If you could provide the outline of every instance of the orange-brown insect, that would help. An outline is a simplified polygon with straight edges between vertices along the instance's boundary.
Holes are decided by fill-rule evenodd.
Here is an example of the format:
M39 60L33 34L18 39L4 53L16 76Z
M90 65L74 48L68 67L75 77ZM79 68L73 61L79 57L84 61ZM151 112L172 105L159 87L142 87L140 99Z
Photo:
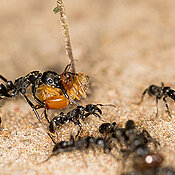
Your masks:
M74 73L68 72L69 67L70 69L70 65L71 64L67 65L64 71L60 76L61 83L67 94L72 101L76 100L74 99L80 100L81 96L84 98L86 98L86 91L88 87L89 83L89 79L88 76L83 73ZM70 100L66 98L64 94L61 89L52 87L48 85L43 85L39 87L38 88L38 99L45 103L47 109L61 109L66 107L70 104Z

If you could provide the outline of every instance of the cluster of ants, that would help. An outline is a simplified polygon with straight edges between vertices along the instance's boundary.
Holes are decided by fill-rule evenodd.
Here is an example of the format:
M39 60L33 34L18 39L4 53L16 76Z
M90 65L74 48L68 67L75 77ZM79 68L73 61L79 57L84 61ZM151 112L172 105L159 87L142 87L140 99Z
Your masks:
M0 99L3 99L4 97L11 98L21 94L32 109L38 120L53 142L54 146L52 153L47 159L46 161L53 156L61 153L87 149L96 145L104 150L104 153L108 153L114 157L115 157L110 150L118 148L124 163L129 156L133 158L132 164L133 172L125 173L121 175L157 175L161 174L166 175L175 175L175 171L169 167L161 167L161 163L163 162L163 157L157 150L159 143L145 130L140 131L137 128L134 121L130 120L126 121L125 127L118 127L116 123L104 123L98 128L102 136L97 138L92 136L82 137L79 136L82 129L81 119L83 121L91 115L93 115L101 120L102 111L99 106L114 106L116 105L90 104L81 107L74 99L80 100L81 97L86 98L86 90L88 89L89 81L88 76L83 73L74 73L69 71L71 66L69 63L61 74L59 74L53 71L47 71L43 73L36 71L31 72L25 76L15 80L15 82L9 81L0 74L0 79L4 81L7 84L0 84ZM167 111L170 114L166 98L169 97L175 101L175 91L169 87L165 87L163 82L161 86L152 85L145 90L142 95L141 101L136 104L141 104L146 93L147 93L151 96L155 96L156 98L157 111L156 116L158 115L158 101L162 98L166 105ZM64 141L58 142L53 138L52 133L56 133L58 141L58 135L57 131L61 126L70 122L74 123L78 128L78 132L76 136L71 135L69 141ZM62 109L67 107L71 102L77 106L70 111L66 113L61 112L61 113L50 120L48 117L47 112L49 110ZM41 120L37 110L42 108L44 109L44 115L49 125L49 130L47 130ZM27 94L30 86L31 87L32 101ZM33 101L36 101L35 105Z

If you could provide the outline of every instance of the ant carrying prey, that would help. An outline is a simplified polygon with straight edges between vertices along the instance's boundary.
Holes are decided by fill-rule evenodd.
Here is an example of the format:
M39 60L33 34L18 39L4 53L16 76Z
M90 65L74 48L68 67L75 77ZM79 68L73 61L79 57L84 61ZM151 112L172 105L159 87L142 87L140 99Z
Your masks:
M80 133L80 132L82 129L82 125L79 120L85 120L88 116L93 115L101 119L101 116L100 116L102 113L101 109L98 108L98 106L110 106L115 107L115 105L106 105L100 104L92 105L94 104L89 104L84 107L85 106L78 106L72 110L65 114L62 112L57 116L53 118L50 122L49 129L51 133L55 133L56 132L56 128L58 128L62 125L67 123L72 122L79 127L78 134L77 132L76 138Z
M163 99L163 100L166 106L168 114L170 115L168 116L171 116L168 105L166 99L168 97L172 99L174 102L175 100L175 91L170 88L171 87L164 86L164 82L163 84L162 82L160 87L156 85L151 85L146 89L144 91L142 95L141 100L139 103L134 103L139 105L140 104L141 104L146 93L147 93L151 96L155 96L156 98L156 104L157 110L156 117L158 114L158 99L159 101L162 97Z
M40 119L37 109L44 108L45 110L45 117L49 123L46 111L48 109L59 109L67 107L69 104L71 102L78 106L78 105L74 100L75 98L79 100L81 95L85 99L86 95L85 91L87 90L89 81L88 80L88 76L82 73L73 73L69 72L69 71L71 64L68 64L63 72L63 73L59 74L53 71L47 71L43 73L42 73L38 71L33 71L26 75L26 76L16 79L14 83L12 81L8 81L6 78L1 75L0 74L0 79L2 79L6 84L7 85L1 84L0 85L0 97L1 99L5 97L11 98L16 96L20 93L22 95L33 110L37 118L44 128L44 127ZM32 86L31 91L32 91L32 95L34 99L38 104L34 105L30 99L26 96L26 92L29 86ZM49 133L48 133L52 140L53 142L53 140Z

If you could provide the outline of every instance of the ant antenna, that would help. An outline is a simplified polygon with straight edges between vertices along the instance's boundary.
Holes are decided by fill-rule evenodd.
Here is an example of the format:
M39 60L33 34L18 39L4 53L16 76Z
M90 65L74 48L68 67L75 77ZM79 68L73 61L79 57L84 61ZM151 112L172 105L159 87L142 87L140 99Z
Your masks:
M116 105L110 104L105 105L101 104L97 104L97 106L108 106L115 107L116 109Z
M72 72L75 73L75 66L73 56L71 44L70 39L68 25L66 17L67 18L65 11L64 5L62 0L58 0L57 2L57 6L53 9L53 12L56 13L54 14L59 13L60 22L61 24L64 36L64 40L65 44L66 54L71 63L70 62L71 66Z

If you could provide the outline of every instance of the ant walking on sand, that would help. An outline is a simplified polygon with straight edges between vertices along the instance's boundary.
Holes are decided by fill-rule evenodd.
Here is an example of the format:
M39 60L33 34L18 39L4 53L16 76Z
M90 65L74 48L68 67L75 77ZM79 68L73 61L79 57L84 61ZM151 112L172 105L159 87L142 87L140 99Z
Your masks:
M134 104L138 104L138 105L142 103L143 100L146 93L147 93L151 96L155 96L156 98L156 103L157 111L156 116L158 116L158 99L159 101L162 97L163 99L163 100L166 106L168 114L170 115L168 116L171 116L168 105L166 99L168 97L175 101L175 91L170 88L171 87L164 86L164 82L163 84L162 82L160 87L156 85L151 85L146 89L144 91L142 95L141 100L140 102Z
M53 118L50 122L49 129L51 133L55 133L56 132L56 128L58 128L62 125L67 123L72 122L79 127L79 128L78 132L76 136L77 138L82 129L82 124L80 123L80 119L83 120L85 120L88 116L93 115L98 118L101 119L101 116L100 116L102 113L101 109L98 108L98 106L108 106L117 107L114 105L106 105L100 104L92 105L94 104L89 104L84 107L85 106L78 106L72 110L65 114L62 112L57 116Z
M55 156L61 153L69 152L73 152L77 150L82 150L90 148L94 145L96 145L100 147L104 150L104 153L110 153L112 148L111 149L111 144L110 140L101 138L101 137L96 138L91 136L88 136L84 138L80 137L79 136L77 140L76 141L72 135L71 136L69 141L62 141L55 144L55 146L54 146L51 154L44 162L48 161L52 156Z

